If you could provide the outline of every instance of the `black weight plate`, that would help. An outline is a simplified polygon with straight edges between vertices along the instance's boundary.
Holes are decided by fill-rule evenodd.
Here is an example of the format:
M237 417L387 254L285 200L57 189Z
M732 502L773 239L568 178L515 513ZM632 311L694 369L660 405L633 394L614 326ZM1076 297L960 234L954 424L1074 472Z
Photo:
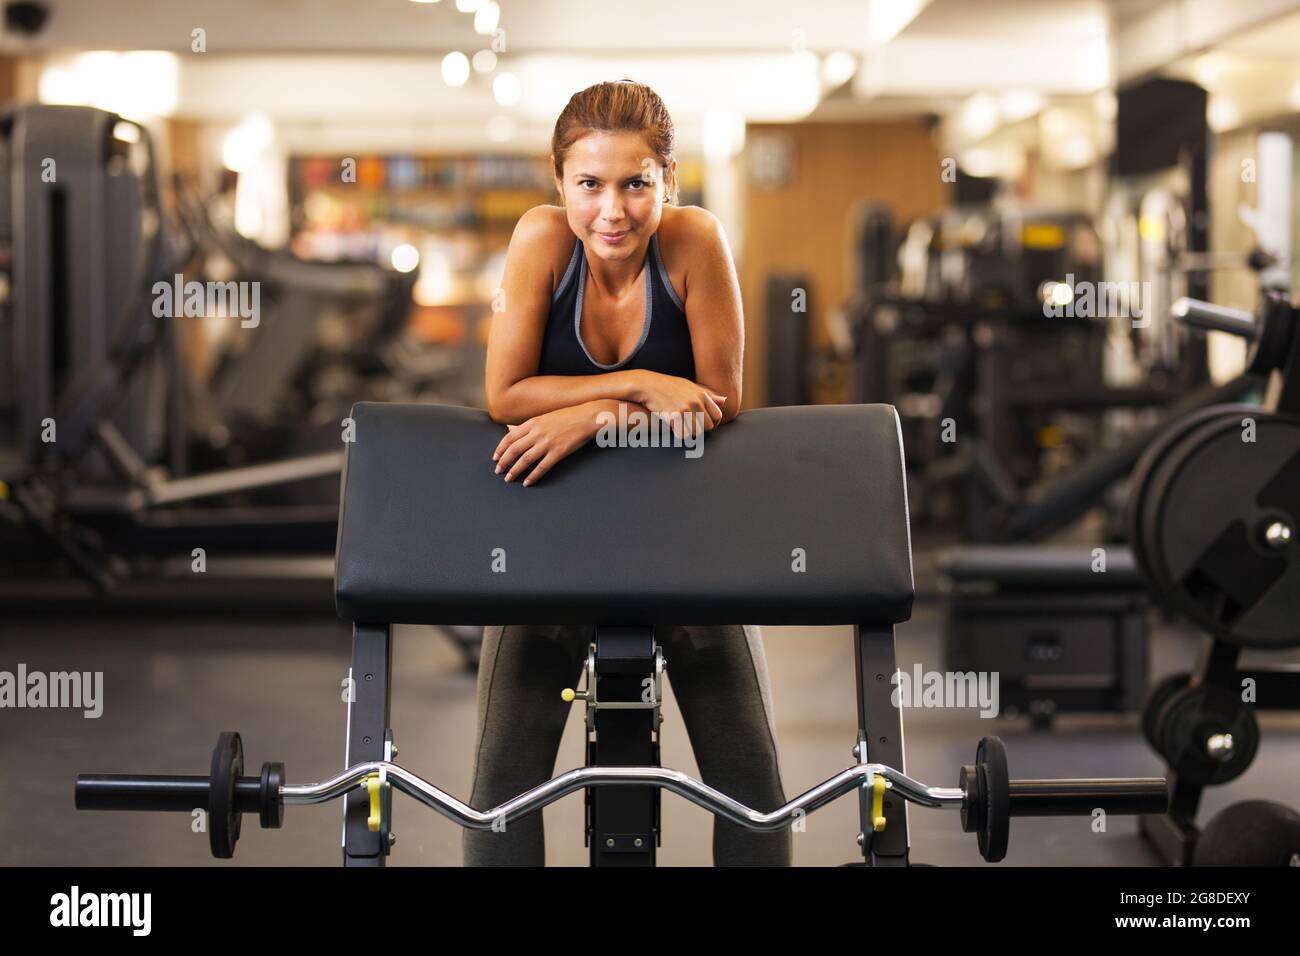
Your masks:
M1202 785L1217 785L1235 779L1248 769L1258 750L1259 730L1253 707L1242 702L1231 690L1216 686L1200 685L1176 693L1167 700L1159 715L1156 734L1160 752L1180 778ZM1233 752L1227 760L1217 760L1206 752L1205 743L1212 734L1230 733L1233 739Z
M234 732L221 732L213 752L209 789L208 823L211 851L214 857L228 859L232 857L240 833L241 815L235 803L235 783L243 773L243 758L242 741L239 734Z
M960 769L958 787L963 791L964 797L961 807L960 818L963 833L982 832L985 803L982 771L974 765L963 765Z
M285 765L278 762L274 763L268 762L263 764L259 782L259 813L260 823L263 828L278 828L283 825L284 805L280 790L285 782Z
M1158 569L1152 567L1149 550L1154 528L1151 505L1153 490L1162 487L1168 473L1165 465L1172 451L1182 446L1186 438L1212 422L1232 422L1238 425L1246 417L1256 418L1268 412L1256 404L1237 403L1209 406L1185 416L1159 436L1139 461L1140 475L1135 470L1135 479L1139 482L1138 489L1130 499L1129 524L1135 558L1149 582L1158 592L1163 589L1158 579Z
M1145 738L1154 751L1160 752L1158 725L1158 719L1161 711L1169 699L1176 693L1184 689L1189 685L1190 675L1185 672L1166 676L1149 694L1143 709L1142 727Z
M1230 805L1213 817L1202 830L1197 840L1193 861L1195 866L1300 866L1300 813L1283 804L1260 800L1252 800Z
M1288 297L1282 292L1268 289L1256 310L1256 321L1259 328L1259 335L1251 347L1247 360L1247 371L1253 375L1266 376L1273 370L1284 367L1290 351L1290 339L1295 334L1296 318Z
M1171 459L1182 461L1188 450L1198 446L1189 439L1214 430L1216 426L1224 429L1239 428L1241 422L1247 415L1232 413L1219 415L1216 408L1195 426L1179 433L1159 457L1144 483L1145 492L1140 503L1138 536L1142 544L1142 557L1144 574L1149 585L1160 602L1170 610L1177 611L1177 604L1170 594L1174 587L1160 558L1159 538L1163 530L1161 506L1172 475L1176 474L1176 469L1170 465ZM1257 420L1263 410L1255 409L1248 415Z
M1300 538L1300 418L1255 412L1255 441L1243 442L1241 420L1236 414L1216 418L1183 437L1164 455L1150 481L1142 516L1147 566L1153 585L1166 603L1201 628L1226 641L1252 647L1279 648L1300 645L1300 539L1274 550L1263 543L1262 530L1270 521L1281 520Z
M977 748L976 766L982 775L986 806L983 825L977 835L980 852L987 862L998 862L1005 858L1008 846L1010 825L1010 783L1006 750L1000 738L991 736L982 738Z
M1152 475L1168 451L1177 441L1202 424L1221 415L1238 415L1257 414L1262 410L1259 406L1241 403L1207 406L1180 417L1159 433L1140 456L1131 474L1126 509L1126 523L1130 545L1139 568L1145 573L1145 541L1140 518Z

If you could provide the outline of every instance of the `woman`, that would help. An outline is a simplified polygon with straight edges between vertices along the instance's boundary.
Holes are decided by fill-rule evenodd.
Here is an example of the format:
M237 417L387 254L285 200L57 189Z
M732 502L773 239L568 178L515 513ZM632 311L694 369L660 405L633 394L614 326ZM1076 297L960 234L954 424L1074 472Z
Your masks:
M508 429L494 455L496 473L529 486L598 433L603 412L679 414L682 428L711 430L732 420L740 409L743 336L739 289L726 239L715 217L700 208L667 205L676 195L673 124L661 100L649 87L627 81L598 84L574 95L556 122L551 159L562 206L535 207L520 219L510 243L503 286L506 306L492 322L485 377L489 414ZM471 806L487 810L551 778L569 708L559 690L577 683L594 633L591 627L509 625L485 628L478 682L478 735ZM670 679L705 783L751 806L771 811L785 802L777 758L769 683L759 630L738 626L674 628L663 649ZM545 856L541 813L510 823L503 832L466 830L464 838L465 865L543 865ZM790 831L758 833L714 818L715 865L789 865Z

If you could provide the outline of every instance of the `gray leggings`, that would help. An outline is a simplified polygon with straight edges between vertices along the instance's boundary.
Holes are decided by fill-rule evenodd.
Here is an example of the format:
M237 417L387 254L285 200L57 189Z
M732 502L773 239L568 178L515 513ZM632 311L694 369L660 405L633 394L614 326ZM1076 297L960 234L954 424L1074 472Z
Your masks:
M704 783L766 813L785 804L777 756L769 679L758 626L675 627L663 647L666 667ZM486 811L551 778L560 742L571 707L560 699L561 688L576 686L595 632L592 627L510 625L485 627L478 678L478 730L471 807ZM465 866L545 865L542 810L510 824L504 831L464 830L463 854ZM713 854L715 866L789 866L791 859L790 830L757 833L715 816Z

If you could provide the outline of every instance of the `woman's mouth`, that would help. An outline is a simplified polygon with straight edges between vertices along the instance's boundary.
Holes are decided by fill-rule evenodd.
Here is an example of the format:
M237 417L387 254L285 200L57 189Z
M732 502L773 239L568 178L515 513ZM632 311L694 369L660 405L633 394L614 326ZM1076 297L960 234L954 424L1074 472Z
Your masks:
M618 244L626 238L628 234L627 232L610 233L598 232L597 235L604 241L612 245Z

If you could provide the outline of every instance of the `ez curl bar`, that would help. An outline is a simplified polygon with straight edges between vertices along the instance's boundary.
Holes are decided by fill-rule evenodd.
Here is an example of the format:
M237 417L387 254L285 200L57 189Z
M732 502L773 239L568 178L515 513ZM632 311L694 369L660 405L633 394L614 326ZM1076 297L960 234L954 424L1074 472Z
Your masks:
M974 764L962 767L957 787L932 787L881 763L860 763L842 771L770 812L755 810L684 773L659 766L587 766L563 773L490 810L478 811L401 766L388 760L359 763L322 782L298 785L286 783L284 763L264 763L259 776L245 776L242 741L239 733L225 732L219 735L209 775L81 774L76 780L75 801L78 810L207 812L211 849L216 858L232 858L244 814L256 813L263 828L280 828L286 806L326 803L360 787L370 794L369 829L388 834L393 787L468 829L490 829L506 825L577 790L598 786L639 786L671 791L729 821L755 831L779 830L847 793L861 789L870 794L875 833L886 829L883 801L889 793L921 806L959 811L963 831L976 834L981 855L988 863L1002 861L1007 851L1012 816L1087 816L1100 809L1109 814L1159 814L1167 811L1167 786L1164 778L1010 779L1005 745L994 735L980 740Z

